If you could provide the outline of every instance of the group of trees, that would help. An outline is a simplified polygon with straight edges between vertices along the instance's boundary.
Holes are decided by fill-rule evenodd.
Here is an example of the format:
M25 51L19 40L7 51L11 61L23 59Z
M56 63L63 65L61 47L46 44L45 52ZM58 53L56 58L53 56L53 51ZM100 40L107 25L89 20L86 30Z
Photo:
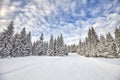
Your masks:
M64 44L64 40L62 34L56 38L53 37L53 35L51 35L50 40L48 42L44 41L44 36L42 32L39 39L33 43L31 41L31 32L27 33L26 32L25 28L23 28L21 32L14 34L14 24L12 20L11 22L7 27L7 29L0 33L0 58L13 57L29 56L32 55L41 56L39 55L56 56L61 56L68 55L69 52L78 52L78 54L83 55L89 57L120 57L120 27L115 29L115 37L114 39L110 33L106 34L106 36L102 35L99 37L93 27L89 29L88 34L88 35L85 39L85 41L83 41L79 40L79 44L77 45L73 44L73 45L66 46L68 45Z
M93 27L89 29L88 34L88 35L85 39L85 41L81 42L83 41L79 40L78 51L77 49L78 54L83 55L89 57L120 57L120 27L115 29L115 38L113 38L111 34L108 32L109 33L105 35L107 36L101 35L99 36L101 37L99 37Z
M65 44L64 43L63 37L61 33L60 38L59 35L57 39L55 39L54 40L53 35L51 35L49 42L42 41L44 40L43 32L40 37L40 40L37 40L37 41L33 43L32 52L33 55L42 55L55 56L61 56L68 55L67 45Z
M67 46L68 52L72 53L76 53L78 48L78 45L76 44L72 44Z
M0 33L0 56L1 58L5 58L9 56L13 57L26 56L33 54L32 53L31 49L32 51L31 33L30 31L27 35L26 32L25 28L23 28L23 30L18 34L19 33L14 34L14 29L13 20L7 27L7 29Z
M57 55L61 56L66 55L68 55L67 45L65 44L64 43L63 37L62 34L61 35L56 38L58 39L54 39L52 34L51 36L48 47L48 53L47 51L48 54L47 55L53 56Z
M0 58L13 57L17 57L26 56L35 55L39 56L42 55L57 56L61 56L68 55L67 45L64 44L64 42L62 34L60 36L59 35L57 39L53 39L53 35L52 34L49 42L45 42L44 39L44 37L43 32L40 36L40 39L35 42L32 45L31 38L31 33L30 31L27 35L25 28L23 28L21 32L14 34L14 23L12 20L9 25L8 24L7 29L0 33Z

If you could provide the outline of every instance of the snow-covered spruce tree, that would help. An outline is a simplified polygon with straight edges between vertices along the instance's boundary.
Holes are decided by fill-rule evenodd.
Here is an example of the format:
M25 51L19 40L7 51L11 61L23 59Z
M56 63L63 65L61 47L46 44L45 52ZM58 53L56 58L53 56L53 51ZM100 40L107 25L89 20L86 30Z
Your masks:
M80 38L78 45L77 53L81 55L83 54L81 54L82 48L82 43Z
M93 45L92 37L92 33L91 29L89 29L88 34L88 38L87 37L86 41L88 41L88 45L89 49L87 49L91 51L92 49L92 43ZM88 39L88 40L87 40L87 39Z
M65 51L64 48L65 50L64 43L64 42L62 34L61 33L60 37L57 38L57 52L56 50L57 54L57 55L62 56L66 55L66 52L63 51Z
M13 44L12 55L10 56L15 57L20 57L21 55L21 50L20 45L21 43L20 36L21 38L20 34L16 33L13 38Z
M94 57L98 54L97 50L97 46L99 42L98 36L95 31L93 27L90 29L89 28L88 35L88 41L87 39L88 43L88 46L86 47L88 47L86 52L88 52L85 54L89 54L86 56Z
M31 32L30 32L26 35L25 40L25 48L26 54L27 56L32 55L32 47L31 36Z
M91 45L92 45L89 41L87 37L86 36L84 43L83 41L83 45L84 49L83 47L83 53L81 53L87 57L89 57L91 53Z
M20 33L20 45L19 43L20 54L19 52L20 56L27 56L26 47L26 40L25 42L26 35L26 31L25 26Z
M36 45L35 40L32 45L32 55L35 55L35 51Z
M67 44L64 44L63 49L64 55L68 55L69 51Z
M38 55L43 55L44 54L43 43L44 45L43 40L44 40L43 33L42 33L40 37L39 46L38 45L39 49L38 53L39 51Z
M32 55L38 55L38 49L39 41L37 41L33 43L32 48Z
M120 57L120 26L118 30L118 28L115 29L115 41L117 45L117 49L118 57Z
M34 55L40 55L38 56L42 55L46 55L45 47L44 43L43 39L44 41L44 37L43 32L40 37L40 40L37 41L33 44L32 51Z
M4 46L3 39L2 41L3 37L3 32L0 32L0 58L2 58L2 54L4 53L1 52Z
M1 59L3 55L2 51L3 53L4 44L3 39L2 41L4 34L3 36L3 32L1 32L0 35L0 57Z
M86 42L84 42L86 41L82 42L82 47L81 54L87 56L88 58L88 52L86 55L86 49L88 48L85 48L89 46L86 46Z
M98 45L98 51L97 49L98 53L97 56L100 57L104 57L104 54L107 50L107 41L104 36L105 35L100 35L100 41Z
M85 38L84 45L84 50L85 48L84 52L85 56L89 57L90 56L94 56L94 53L91 51L94 49L93 42L94 44L93 40L93 36L94 38L93 33L91 27L88 32L88 37Z
M107 35L106 33L106 37L107 43L106 41L107 45L106 44L107 48L106 53L104 53L104 56L107 57L114 57L114 54L115 56L117 52L116 51L116 45L112 36L109 32Z
M106 35L107 42L111 42L110 43L114 41L114 40L111 34L108 32L108 34L106 34Z
M58 40L54 39L54 55L57 55L57 41Z
M88 42L88 38L86 37L85 41L82 42L80 38L77 51L78 54L83 55L88 57L89 55L88 54L90 50L89 51Z
M54 56L54 44L53 35L51 35L48 46L47 55L50 56Z
M40 51L41 55L47 55L47 50L46 52L47 47L47 43L44 42L44 37L43 32L40 37L40 42L41 46L39 47L41 47L39 51Z
M44 50L42 51L44 51L43 54L43 55L47 55L48 46L48 42L44 42L43 47Z
M2 58L4 58L10 56L11 56L12 52L13 45L12 47L13 43L13 39L14 27L14 23L12 20L9 25L8 25L6 30L5 30L0 34L2 34L0 40L0 41L2 45L0 49L0 54Z
M93 51L94 55L91 55L95 57L96 57L98 53L97 49L98 49L99 46L98 45L99 41L98 36L96 32L92 26L92 31L93 37L92 38L93 42L93 46L94 50Z

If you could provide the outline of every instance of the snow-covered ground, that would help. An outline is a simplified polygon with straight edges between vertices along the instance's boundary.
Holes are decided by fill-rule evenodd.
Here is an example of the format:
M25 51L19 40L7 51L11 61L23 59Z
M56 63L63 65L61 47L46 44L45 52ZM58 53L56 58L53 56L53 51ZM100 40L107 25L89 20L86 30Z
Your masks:
M0 80L120 80L120 59L114 59L96 58L88 58L80 56L74 53L75 54L71 54L68 56L60 57L56 57L40 56L36 56L24 57L18 58L4 59L0 59Z

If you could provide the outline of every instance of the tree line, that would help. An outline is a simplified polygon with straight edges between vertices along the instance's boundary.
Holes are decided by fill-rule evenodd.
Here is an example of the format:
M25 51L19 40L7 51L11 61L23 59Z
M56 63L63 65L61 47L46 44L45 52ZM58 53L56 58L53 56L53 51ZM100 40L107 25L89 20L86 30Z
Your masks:
M71 52L72 53L76 52L80 55L82 55L88 57L101 57L116 58L120 57L120 27L115 29L115 35L114 39L113 37L109 32L105 35L107 36L102 35L98 36L94 28L93 27L89 29L88 34L84 41L79 40L79 43L77 45L73 44L72 45L68 45L64 43L63 35L62 34L60 35L56 38L55 39L53 35L52 34L49 41L44 41L44 34L42 33L41 32L39 40L36 41L32 43L31 38L31 32L27 33L26 34L26 29L24 28L18 33L14 33L14 23L12 20L9 25L8 24L7 29L1 32L0 33L0 58L13 57L20 57L33 55L38 56L43 56L41 55L48 56L64 56Z
M115 38L113 38L113 37L109 32L105 35L107 36L102 35L98 36L94 28L92 28L94 27L90 28L88 32L88 36L86 37L84 41L79 40L79 41L78 49L77 50L78 54L83 55L89 57L107 57L109 58L120 57L120 27L115 29Z
M42 32L39 39L40 40L38 40L33 43L32 44L31 37L31 32L27 33L26 34L26 30L24 27L19 33L15 33L14 35L14 23L12 20L9 25L8 24L7 29L0 33L0 58L13 57L20 57L33 55L42 56L40 55L56 56L63 56L68 55L67 45L65 43L64 45L64 40L62 34L56 38L54 39L52 34L51 37L49 41L49 42L44 41L44 36Z

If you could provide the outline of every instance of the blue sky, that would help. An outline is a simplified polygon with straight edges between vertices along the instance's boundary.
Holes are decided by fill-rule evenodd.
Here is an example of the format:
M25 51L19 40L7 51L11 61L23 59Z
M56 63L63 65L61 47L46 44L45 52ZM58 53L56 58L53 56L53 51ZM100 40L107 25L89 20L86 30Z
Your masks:
M90 27L94 27L99 35L101 34L105 34L108 32L112 32L110 33L114 36L114 28L120 26L120 0L0 0L0 31L1 31L6 28L5 26L12 20L14 20L15 24L15 32L19 32L23 27L26 27L27 32L32 31L32 41L38 40L41 33L43 32L45 37L45 41L49 39L51 34L55 35L53 36L55 37L61 34L62 33L64 37L65 41L65 43L69 44L78 43L78 41L81 37L82 41L87 36L87 32Z

